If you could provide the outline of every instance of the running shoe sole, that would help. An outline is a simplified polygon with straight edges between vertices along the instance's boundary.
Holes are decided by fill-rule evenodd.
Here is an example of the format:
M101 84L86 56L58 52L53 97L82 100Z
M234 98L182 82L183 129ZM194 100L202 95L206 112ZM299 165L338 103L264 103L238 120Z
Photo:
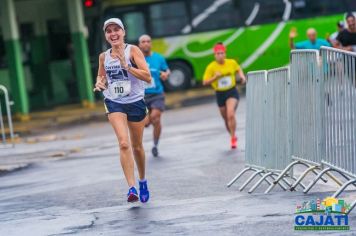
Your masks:
M128 197L127 201L131 203L136 202L140 199L139 198L138 196L134 194L130 194Z
M143 195L145 196L141 195L140 197L140 201L143 203L147 203L149 200L149 195Z

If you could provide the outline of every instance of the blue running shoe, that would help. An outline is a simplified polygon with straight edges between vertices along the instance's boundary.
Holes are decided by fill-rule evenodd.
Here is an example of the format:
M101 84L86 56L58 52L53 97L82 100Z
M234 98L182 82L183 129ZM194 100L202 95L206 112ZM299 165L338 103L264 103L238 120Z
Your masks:
M147 184L147 180L142 180L144 181L139 181L139 187L140 193L139 198L140 196L140 200L142 203L146 203L149 199L149 193Z
M138 200L138 195L137 191L135 187L131 187L129 190L128 194L127 195L127 201L132 203L133 202L137 202Z

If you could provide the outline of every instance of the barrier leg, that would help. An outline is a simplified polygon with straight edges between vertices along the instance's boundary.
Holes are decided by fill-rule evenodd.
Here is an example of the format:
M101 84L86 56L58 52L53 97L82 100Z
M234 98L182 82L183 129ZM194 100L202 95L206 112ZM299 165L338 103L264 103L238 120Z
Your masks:
M5 107L8 123L11 143L11 147L14 147L14 135L12 122L11 111L10 107L11 103L9 99L9 97L7 89L2 85L0 85L0 90L2 90L4 95L5 101ZM2 109L0 105L0 127L2 134L2 141L4 145L5 149L7 147L6 144L6 135L5 130L4 121L2 113Z
M6 144L6 140L5 129L2 115L2 111L1 104L0 105L0 126L2 137L2 143L5 144Z
M270 185L273 183L274 179L272 177L272 183L269 179L265 179L266 182Z
M332 174L330 173L326 173L329 177L335 181L339 186L342 186L343 185L341 181L336 177ZM346 179L347 181L351 179L350 178L342 172L337 170L334 171L336 171ZM356 186L356 183L351 183L355 186Z
M274 182L274 184L278 184L276 183L281 180L292 167L297 164L301 162L299 161L295 161L293 162L286 167L280 174Z
M332 197L337 198L349 185L354 184L356 183L356 179L351 179L353 180L350 180L346 182L341 186L337 192L336 191Z
M264 171L262 170L258 170L260 171L257 171L249 177L250 178L246 180L244 184L240 187L239 191L243 191L244 188L258 175L261 175Z
M299 164L304 164L299 161L295 161L291 163L280 173L280 174L277 178L272 185L270 185L268 189L265 192L265 194L269 193L275 186L286 174L294 165Z
M309 191L317 182L324 174L333 169L329 168L331 167L327 168L321 171L316 177L307 187L303 192L306 193L310 192Z
M276 183L285 191L289 188L287 187L280 182ZM272 176L276 175L278 178L278 175L274 173L272 174L274 175L269 176L274 180L276 179ZM274 184L272 183L268 184L270 185Z
M351 206L351 207L347 212L346 214L349 214L353 209L356 205L356 201L354 201L352 205Z
M287 187L279 181L276 183L285 191L290 187L290 183L283 178L281 179L289 186ZM268 194L270 190L271 185L272 186L275 186L276 184L270 184L270 186L264 193L264 194ZM277 177L279 176L275 173L274 172L271 176L271 178L275 180L276 179L272 176L276 175Z
M12 119L10 106L10 102L9 97L7 91L6 94L6 107L8 122L10 134L10 138L12 143L12 146L16 145L14 143L14 133Z
M275 186L276 184L274 183L268 187L268 189L263 193L268 194ZM279 183L279 181L277 181L277 183ZM276 182L276 181L275 181Z
M270 172L268 173L267 173L257 182L252 186L248 192L248 193L252 193L264 180L266 180L267 177L272 175L274 173Z
M290 188L292 184L285 178L280 179L285 182L288 186L288 188ZM285 188L285 190L286 190L286 189Z
M301 174L297 180L296 180L292 186L291 185L290 191L295 191L296 188L307 175L310 172L316 169L318 167L316 166L310 166L309 168L304 171L302 175Z
M227 187L231 187L242 175L248 171L253 170L251 167L248 167L244 169L233 178L227 185Z
M339 179L332 174L331 173L327 173L325 174L340 186L344 185L343 184ZM339 172L345 179L349 180L349 178L345 175Z
M304 190L306 187L301 181L299 184ZM289 178L292 178L294 181L295 182L298 180L294 177L292 176ZM296 186L297 188L297 185Z
M329 182L328 181L327 179L322 176L320 179L325 183ZM313 172L316 176L319 174L315 169L311 171ZM321 171L321 168L317 166L316 165L316 169L320 169Z

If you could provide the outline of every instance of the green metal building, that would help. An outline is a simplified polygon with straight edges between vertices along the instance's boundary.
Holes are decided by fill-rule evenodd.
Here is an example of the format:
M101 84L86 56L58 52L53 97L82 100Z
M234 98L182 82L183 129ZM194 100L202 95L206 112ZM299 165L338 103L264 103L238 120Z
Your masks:
M4 85L9 89L12 99L15 103L14 111L21 120L29 119L29 112L34 109L45 109L55 105L73 102L79 102L86 107L94 106L93 79L89 57L87 20L84 13L83 1L79 0L0 0L0 84Z

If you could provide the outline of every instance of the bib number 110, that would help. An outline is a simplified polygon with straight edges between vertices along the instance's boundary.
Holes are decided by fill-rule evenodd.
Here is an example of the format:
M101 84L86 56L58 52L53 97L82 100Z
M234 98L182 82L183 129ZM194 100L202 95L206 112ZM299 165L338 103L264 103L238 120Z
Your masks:
M123 94L124 92L124 88L122 87L115 87L114 90L116 94Z

